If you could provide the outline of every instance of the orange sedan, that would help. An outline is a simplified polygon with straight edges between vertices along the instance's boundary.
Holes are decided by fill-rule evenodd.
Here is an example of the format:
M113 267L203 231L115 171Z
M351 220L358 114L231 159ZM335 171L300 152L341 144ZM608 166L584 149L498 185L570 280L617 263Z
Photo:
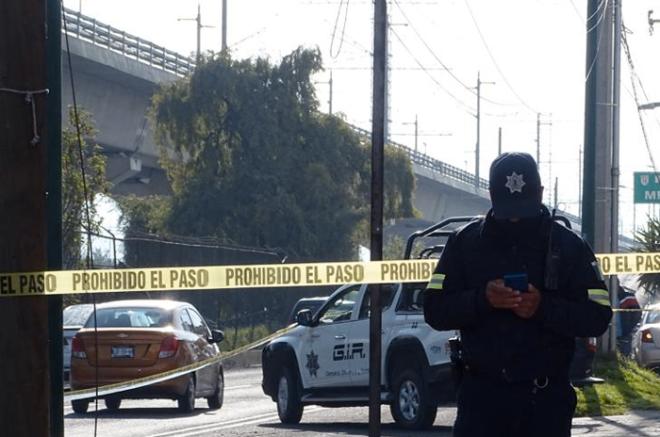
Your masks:
M224 339L222 331L211 331L197 310L189 303L166 300L124 300L98 304L95 318L93 312L84 327L73 337L71 349L71 389L76 390L117 383L170 371L219 355L218 343ZM108 409L115 410L119 408L122 399L143 399L166 398L177 400L179 409L183 412L192 412L195 407L195 398L206 397L210 409L218 409L222 406L224 390L224 376L221 362L217 362L190 373L159 383L107 396L103 399ZM90 399L71 401L74 412L83 414L87 411Z

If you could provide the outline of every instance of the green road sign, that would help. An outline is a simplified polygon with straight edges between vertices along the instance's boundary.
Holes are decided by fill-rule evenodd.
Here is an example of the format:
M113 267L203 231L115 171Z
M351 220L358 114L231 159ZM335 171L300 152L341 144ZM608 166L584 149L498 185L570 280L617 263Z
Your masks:
M634 204L647 204L660 203L660 173L646 172L634 172Z

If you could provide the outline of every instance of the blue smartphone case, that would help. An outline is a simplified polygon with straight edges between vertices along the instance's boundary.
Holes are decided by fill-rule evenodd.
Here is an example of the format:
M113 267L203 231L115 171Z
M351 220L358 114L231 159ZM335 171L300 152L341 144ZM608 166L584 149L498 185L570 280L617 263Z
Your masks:
M506 286L518 291L523 292L528 292L528 277L526 273L517 273L515 274L507 274L503 276L504 281Z

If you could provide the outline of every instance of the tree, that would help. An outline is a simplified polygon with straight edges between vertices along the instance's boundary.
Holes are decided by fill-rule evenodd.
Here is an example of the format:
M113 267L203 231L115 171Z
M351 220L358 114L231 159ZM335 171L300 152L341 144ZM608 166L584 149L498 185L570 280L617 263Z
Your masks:
M80 163L80 151L73 109L70 106L67 125L62 131L62 200L63 252L63 268L81 268L81 233L87 226L82 170ZM91 115L85 111L78 108L78 115L84 165L88 195L90 214L92 221L92 231L96 231L99 223L94 202L96 195L106 193L109 187L106 177L106 159L101 153L101 148L95 141L96 132Z
M229 242L258 247L281 247L296 259L337 260L353 257L357 241L363 233L369 209L369 144L338 117L319 113L311 76L322 68L319 51L298 48L275 66L265 59L233 60L226 54L210 55L201 62L192 76L164 87L153 97L153 116L156 138L161 147L161 161L172 185L173 193L162 231L181 235L214 236ZM388 148L386 159L386 214L390 217L408 217L414 214L411 200L414 183L411 166L404 152Z
M642 252L660 252L660 219L649 217L646 227L637 232L635 239L639 245ZM641 274L637 282L648 294L655 295L660 288L660 274L656 273Z

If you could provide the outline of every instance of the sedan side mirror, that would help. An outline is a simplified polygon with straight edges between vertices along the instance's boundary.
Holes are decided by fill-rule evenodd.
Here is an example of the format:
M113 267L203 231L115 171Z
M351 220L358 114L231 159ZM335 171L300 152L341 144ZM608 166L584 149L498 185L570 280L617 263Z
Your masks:
M312 326L313 324L313 320L312 313L310 309L301 309L296 315L296 321L299 325L304 326Z
M219 330L211 330L211 336L208 340L208 342L212 344L215 343L219 343L223 341L225 337L223 331Z

